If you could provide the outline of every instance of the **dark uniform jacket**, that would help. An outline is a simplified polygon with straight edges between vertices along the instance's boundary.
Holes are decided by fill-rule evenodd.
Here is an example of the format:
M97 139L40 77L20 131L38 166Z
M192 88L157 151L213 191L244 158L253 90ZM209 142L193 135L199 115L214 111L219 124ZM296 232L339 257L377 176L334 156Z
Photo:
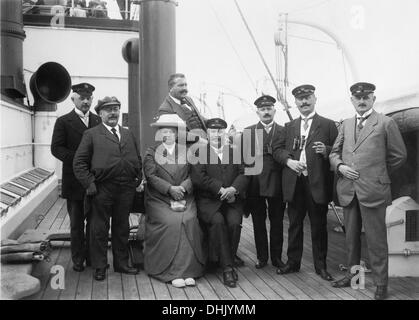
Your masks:
M208 160L207 164L192 165L191 176L195 191L198 208L198 214L199 218L208 223L214 214L219 210L224 201L221 201L218 193L221 187L228 187L233 186L239 193L236 197L236 202L229 204L236 209L243 212L243 200L245 199L248 182L247 178L244 174L244 166L241 164L233 164L233 149L229 146L225 146L223 150L223 163L213 164L209 163L211 159L219 159L214 150L208 144L207 151Z
M120 127L121 138L119 143L114 135L102 124L92 129L87 130L84 134L82 140L74 158L73 166L75 175L86 189L93 182L97 183L106 182L115 182L131 184L137 184L141 181L142 173L141 169L142 167L138 144L132 133L126 128Z
M57 119L54 128L51 145L51 151L54 156L63 162L62 171L62 197L67 199L82 200L85 194L85 190L75 176L73 170L73 159L76 151L81 141L84 132L88 129L73 109L72 111L62 116ZM89 115L89 128L92 128L101 123L100 117L90 112Z
M329 158L328 157L338 132L334 121L320 116L316 113L313 118L305 146L309 184L314 202L318 204L326 204L332 200L333 186L333 174L330 168ZM285 165L288 158L299 160L301 153L300 149L294 147L294 139L300 137L301 117L285 124L285 134L280 143L280 148L275 151L274 158L284 166L282 173L282 184L284 201L289 202L293 201L295 188L298 174ZM323 157L323 155L315 153L313 148L314 142L324 142L326 146L327 158Z
M163 114L172 114L176 113L182 120L186 122L188 130L199 129L206 130L205 119L199 112L192 99L186 96L186 101L193 111L187 110L183 108L178 104L168 95L163 102L159 108L157 115L159 116Z
M244 150L244 154L250 154L253 156L257 156L262 157L263 165L262 172L258 175L248 175L249 183L247 194L250 197L277 197L282 198L282 191L281 176L282 168L281 164L275 161L273 157L273 151L278 149L280 144L281 138L283 140L285 133L285 127L278 125L275 121L268 135L260 122L245 129L251 130L251 142L244 141L243 146ZM256 129L260 129L263 133L263 141L256 136ZM251 153L250 153L244 149L251 147ZM255 153L256 151L262 149L262 154Z

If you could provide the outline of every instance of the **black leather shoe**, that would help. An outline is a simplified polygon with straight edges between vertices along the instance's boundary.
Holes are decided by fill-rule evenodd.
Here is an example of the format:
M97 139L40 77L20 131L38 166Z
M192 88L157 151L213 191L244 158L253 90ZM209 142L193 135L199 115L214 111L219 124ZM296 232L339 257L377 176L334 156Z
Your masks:
M338 280L331 283L332 286L336 288L350 287L351 285L351 278L346 276L343 278Z
M233 277L235 281L238 281L238 276L237 272L233 267L232 271L233 273Z
M84 271L85 268L84 267L83 263L74 263L73 266L73 270L77 272L80 272Z
M275 259L277 260L272 260L272 265L277 268L284 268L285 266L285 264L279 259Z
M241 258L236 255L235 254L233 263L235 267L240 267L244 266L244 262Z
M385 300L387 297L387 286L383 285L379 285L376 290L374 298L376 300Z
M106 268L97 268L99 269L95 269L95 271L94 276L95 280L100 281L102 281L106 279Z
M258 269L264 268L267 264L267 262L265 261L257 261L256 265L255 263L255 268Z
M287 263L284 267L280 268L277 269L277 274L287 274L292 273L299 272L300 267L293 266Z
M236 287L236 281L234 277L234 271L232 270L230 271L224 271L223 274L223 281L225 285L232 288Z
M126 266L127 267L114 267L114 272L121 273L129 274L133 275L138 274L138 269Z
M323 279L327 281L333 281L334 279L326 269L321 269L315 272Z

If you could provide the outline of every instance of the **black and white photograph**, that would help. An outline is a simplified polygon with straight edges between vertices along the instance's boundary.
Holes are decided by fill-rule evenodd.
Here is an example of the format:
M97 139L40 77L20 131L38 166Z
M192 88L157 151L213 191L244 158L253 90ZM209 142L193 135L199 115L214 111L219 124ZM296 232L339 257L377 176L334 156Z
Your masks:
M142 300L137 308L152 306L149 316L172 318L258 317L276 305L291 300L419 300L419 74L419 1L413 0L1 0L0 192L1 260L0 268L1 300Z

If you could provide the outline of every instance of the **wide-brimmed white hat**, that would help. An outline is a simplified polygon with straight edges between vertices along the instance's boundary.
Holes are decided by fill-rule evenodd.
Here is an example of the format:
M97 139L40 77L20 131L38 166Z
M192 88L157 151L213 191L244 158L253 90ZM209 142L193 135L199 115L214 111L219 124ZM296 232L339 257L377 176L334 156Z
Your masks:
M186 128L186 123L176 114L162 114L155 123L151 123L152 128L153 127L171 127L182 128Z

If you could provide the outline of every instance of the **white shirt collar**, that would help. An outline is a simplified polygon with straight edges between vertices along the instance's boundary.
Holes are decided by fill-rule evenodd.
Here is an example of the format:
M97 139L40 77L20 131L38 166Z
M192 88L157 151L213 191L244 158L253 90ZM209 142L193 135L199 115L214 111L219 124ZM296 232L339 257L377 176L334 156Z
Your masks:
M312 121L312 119L316 113L314 110L312 113L311 113L306 117L301 114L301 118L302 120L306 118L308 118L310 122L311 119Z
M181 101L178 99L169 94L169 97L176 103L180 105L182 105Z
M174 150L176 146L176 143L174 143L171 145L169 145L163 142L164 143L162 143L165 148L168 152L169 154L173 154Z
M108 131L110 131L113 135L112 129L115 128L116 130L117 135L120 136L120 134L119 125L117 125L114 127L109 126L102 122L102 123Z
M260 122L265 128L269 128L273 126L274 121L272 120L270 123L266 124L261 121Z
M371 108L371 109L364 113L362 116L358 113L356 113L357 120L358 119L361 117L365 118L369 116L373 112L373 108Z
M74 108L75 111L78 116L82 118L88 118L89 116L90 111L87 111L85 115L81 110L80 110L76 108Z

